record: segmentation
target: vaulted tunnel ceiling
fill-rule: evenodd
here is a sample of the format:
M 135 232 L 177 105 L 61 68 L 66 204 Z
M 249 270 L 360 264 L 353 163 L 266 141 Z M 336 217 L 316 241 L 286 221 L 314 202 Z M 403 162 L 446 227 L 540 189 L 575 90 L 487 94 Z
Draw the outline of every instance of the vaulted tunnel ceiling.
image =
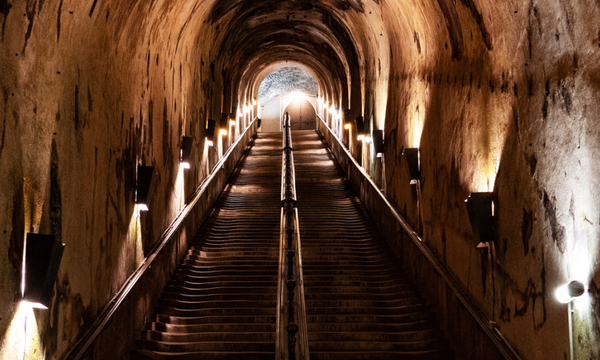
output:
M 61 268 L 51 320 L 40 320 L 47 358 L 59 358 L 93 320 L 142 261 L 181 206 L 219 160 L 219 152 L 204 146 L 207 120 L 234 113 L 255 98 L 261 81 L 272 69 L 288 64 L 305 66 L 320 85 L 320 96 L 352 118 L 363 116 L 370 129 L 383 129 L 386 146 L 382 158 L 354 138 L 348 149 L 411 224 L 416 224 L 427 243 L 452 271 L 490 319 L 494 319 L 512 344 L 528 359 L 562 359 L 567 336 L 554 334 L 566 330 L 564 311 L 550 301 L 551 287 L 576 273 L 589 278 L 591 303 L 581 311 L 575 334 L 586 340 L 576 345 L 582 355 L 597 359 L 600 322 L 598 235 L 600 163 L 593 157 L 600 152 L 598 125 L 600 89 L 600 3 L 588 0 L 289 0 L 0 0 L 1 45 L 0 64 L 0 227 L 3 231 L 0 258 L 0 336 L 7 334 L 19 288 L 23 233 L 58 231 L 68 245 Z M 495 191 L 499 201 L 498 245 L 492 263 L 473 248 L 468 218 L 462 204 L 470 192 Z M 153 213 L 139 226 L 132 219 L 136 165 L 154 165 L 160 174 L 153 206 L 163 212 Z M 408 184 L 401 150 L 413 147 L 421 148 L 421 188 L 417 194 Z M 194 137 L 198 163 L 183 175 L 177 172 L 182 136 Z M 238 136 L 244 129 L 238 122 L 229 133 Z M 132 239 L 130 225 L 142 230 Z
M 355 45 L 348 28 L 338 19 L 337 9 L 317 1 L 288 2 L 274 1 L 259 1 L 257 2 L 239 2 L 225 6 L 220 2 L 214 4 L 210 18 L 213 22 L 217 22 L 230 12 L 233 20 L 223 26 L 225 36 L 219 49 L 219 57 L 224 59 L 223 69 L 230 79 L 224 79 L 251 89 L 251 96 L 256 96 L 258 84 L 248 82 L 252 77 L 247 78 L 246 82 L 241 80 L 244 74 L 253 75 L 269 64 L 289 60 L 294 60 L 315 70 L 321 84 L 328 83 L 322 88 L 332 96 L 334 91 L 333 84 L 343 87 L 343 94 L 347 94 L 351 81 L 349 68 L 359 68 Z M 357 4 L 341 3 L 336 4 L 343 9 L 357 8 Z

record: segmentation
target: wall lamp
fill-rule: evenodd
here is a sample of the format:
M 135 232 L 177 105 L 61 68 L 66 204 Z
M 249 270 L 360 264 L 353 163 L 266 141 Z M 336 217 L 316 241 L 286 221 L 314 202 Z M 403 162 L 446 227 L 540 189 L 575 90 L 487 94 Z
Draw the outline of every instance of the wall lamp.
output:
M 181 166 L 185 169 L 190 169 L 190 165 L 192 158 L 193 143 L 194 143 L 193 137 L 185 136 L 182 137 L 181 146 L 180 156 Z
M 53 287 L 58 271 L 62 257 L 65 245 L 55 239 L 55 235 L 47 235 L 27 233 L 24 263 L 23 301 L 27 303 L 33 308 L 48 309 L 52 301 Z
M 375 153 L 379 154 L 384 152 L 383 130 L 375 129 L 377 130 L 373 130 L 372 139 L 374 147 Z
M 223 136 L 226 136 L 228 132 L 227 129 L 229 117 L 229 114 L 227 113 L 221 113 L 221 118 L 219 126 L 220 127 L 219 134 Z
M 154 166 L 147 166 L 137 165 L 137 172 L 136 191 L 135 193 L 136 197 L 135 201 L 138 206 L 139 210 L 144 211 L 149 211 L 148 204 L 150 200 L 150 195 L 152 194 L 152 190 L 154 183 Z
M 556 298 L 559 302 L 568 304 L 568 317 L 569 335 L 570 355 L 570 359 L 573 360 L 574 358 L 573 333 L 573 326 L 572 321 L 573 311 L 573 301 L 577 298 L 581 296 L 585 293 L 585 285 L 579 281 L 574 280 L 558 288 L 555 293 Z
M 209 146 L 213 146 L 215 140 L 216 120 L 210 120 L 210 118 L 207 122 L 206 133 L 206 144 Z
M 412 185 L 417 184 L 417 181 L 420 180 L 420 170 L 421 172 L 420 163 L 420 153 L 419 148 L 405 148 L 402 154 L 405 158 L 408 166 L 410 177 L 410 184 Z
M 349 122 L 345 122 L 344 125 L 344 129 L 346 130 L 350 130 L 351 128 L 351 123 Z
M 355 120 L 357 131 L 357 137 L 358 141 L 362 141 L 367 133 L 367 131 L 365 131 L 365 127 L 364 118 L 361 116 L 359 116 L 355 118 Z
M 494 241 L 495 228 L 494 223 L 495 211 L 494 194 L 490 192 L 477 192 L 471 194 L 465 201 L 472 230 L 477 244 L 477 248 L 479 249 L 488 247 L 490 242 Z
M 584 294 L 585 290 L 585 287 L 583 283 L 579 281 L 574 280 L 560 287 L 556 290 L 555 295 L 558 301 L 562 303 L 569 303 Z

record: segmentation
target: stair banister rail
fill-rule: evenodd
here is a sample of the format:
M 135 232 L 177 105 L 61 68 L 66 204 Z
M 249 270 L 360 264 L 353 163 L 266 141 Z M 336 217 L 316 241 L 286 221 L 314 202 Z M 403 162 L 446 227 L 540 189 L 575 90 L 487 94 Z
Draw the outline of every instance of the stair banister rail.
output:
M 346 156 L 346 160 L 338 158 L 337 161 L 341 164 L 345 163 L 349 168 L 343 168 L 349 179 L 350 177 L 349 167 L 354 167 L 362 176 L 395 219 L 401 228 L 408 236 L 434 270 L 444 281 L 446 285 L 456 297 L 460 303 L 467 311 L 480 328 L 485 336 L 490 339 L 493 344 L 506 360 L 521 360 L 520 356 L 508 342 L 497 327 L 482 312 L 461 285 L 449 272 L 443 264 L 423 241 L 419 235 L 389 201 L 373 181 L 371 177 L 355 159 L 338 137 L 321 117 L 317 115 L 318 131 L 328 145 L 337 159 L 337 155 L 333 148 L 334 144 L 340 147 L 341 153 Z M 325 135 L 330 135 L 333 140 L 336 144 L 329 143 Z M 322 127 L 329 134 L 324 134 L 321 130 Z
M 298 212 L 295 205 L 297 200 L 295 184 L 295 175 L 291 134 L 291 120 L 287 112 L 283 118 L 283 140 L 281 197 L 282 205 L 281 211 L 278 286 L 276 350 L 276 360 L 309 360 L 306 314 L 302 269 L 301 242 L 299 232 Z
M 111 323 L 114 315 L 124 302 L 128 300 L 134 289 L 157 260 L 163 253 L 169 244 L 175 240 L 177 233 L 184 225 L 185 220 L 191 215 L 197 204 L 201 203 L 213 181 L 217 181 L 220 172 L 225 171 L 227 162 L 232 158 L 236 149 L 248 135 L 256 133 L 256 124 L 258 118 L 254 118 L 245 130 L 239 136 L 213 168 L 210 174 L 202 181 L 170 224 L 165 230 L 156 244 L 145 259 L 131 275 L 103 309 L 89 328 L 66 353 L 62 359 L 67 360 L 79 360 L 85 358 L 95 342 L 101 334 Z M 225 179 L 230 175 L 226 174 Z

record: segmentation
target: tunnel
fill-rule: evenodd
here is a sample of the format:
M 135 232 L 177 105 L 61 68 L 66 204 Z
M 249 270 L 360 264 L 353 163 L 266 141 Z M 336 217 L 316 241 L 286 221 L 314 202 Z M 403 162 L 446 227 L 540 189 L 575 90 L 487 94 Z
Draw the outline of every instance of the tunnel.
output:
M 472 0 L 0 0 L 1 41 L 0 158 L 0 359 L 128 359 L 155 311 L 162 292 L 197 237 L 232 178 L 247 171 L 238 166 L 275 128 L 262 129 L 259 87 L 264 79 L 278 69 L 296 67 L 310 74 L 318 84 L 314 124 L 314 138 L 339 168 L 368 213 L 366 218 L 431 310 L 448 351 L 457 359 L 568 359 L 600 359 L 600 161 L 600 105 L 600 2 L 589 0 L 534 0 L 512 1 Z M 27 234 L 44 234 L 65 245 L 60 264 L 51 280 L 48 309 L 31 309 L 24 300 Z M 574 280 L 583 285 L 582 295 L 567 305 L 556 300 L 556 290 Z M 152 173 L 148 211 L 141 211 L 139 197 L 142 166 Z M 484 211 L 470 211 L 475 199 L 488 199 L 485 225 L 473 223 Z M 300 230 L 310 228 L 298 199 Z M 281 171 L 281 151 L 274 167 Z M 189 170 L 180 165 L 189 156 Z

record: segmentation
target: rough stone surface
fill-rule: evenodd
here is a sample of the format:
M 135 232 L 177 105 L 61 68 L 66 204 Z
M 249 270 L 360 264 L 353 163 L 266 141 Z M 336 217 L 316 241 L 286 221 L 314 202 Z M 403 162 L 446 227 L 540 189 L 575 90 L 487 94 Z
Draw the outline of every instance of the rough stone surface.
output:
M 259 103 L 264 104 L 268 103 L 273 98 L 287 95 L 290 93 L 297 91 L 307 95 L 318 95 L 319 88 L 317 83 L 310 73 L 298 68 L 292 67 L 286 67 L 273 72 L 263 79 L 258 90 L 258 99 Z
M 54 233 L 67 245 L 55 287 L 54 303 L 49 311 L 35 311 L 38 328 L 28 358 L 59 359 L 73 345 L 143 259 L 198 184 L 203 180 L 223 149 L 204 147 L 206 119 L 227 119 L 223 112 L 238 119 L 232 134 L 239 134 L 257 108 L 251 105 L 262 81 L 276 63 L 297 62 L 319 83 L 319 94 L 327 104 L 343 110 L 346 118 L 364 117 L 369 130 L 384 129 L 386 142 L 383 167 L 371 147 L 356 141 L 356 126 L 349 144 L 353 154 L 385 190 L 391 202 L 405 215 L 489 319 L 496 321 L 505 337 L 524 359 L 564 359 L 568 352 L 567 307 L 554 301 L 554 288 L 576 277 L 585 283 L 589 292 L 575 304 L 575 358 L 599 359 L 600 316 L 599 179 L 600 128 L 597 124 L 600 93 L 600 2 L 587 0 L 507 1 L 477 0 L 336 0 L 332 1 L 226 0 L 131 0 L 0 0 L 0 273 L 0 358 L 15 359 L 18 351 L 18 308 L 23 242 L 26 232 Z M 497 234 L 489 254 L 476 249 L 463 200 L 474 191 L 493 191 L 497 198 Z M 151 211 L 136 218 L 134 210 L 135 165 L 154 165 L 159 175 Z M 418 146 L 421 150 L 422 173 L 419 191 L 409 185 L 401 149 Z M 197 163 L 181 177 L 178 170 L 180 136 L 194 136 Z M 339 136 L 344 128 L 329 119 Z M 245 115 L 235 116 L 245 105 L 250 109 Z M 468 347 L 454 343 L 457 354 Z M 448 331 L 460 331 L 447 322 Z

